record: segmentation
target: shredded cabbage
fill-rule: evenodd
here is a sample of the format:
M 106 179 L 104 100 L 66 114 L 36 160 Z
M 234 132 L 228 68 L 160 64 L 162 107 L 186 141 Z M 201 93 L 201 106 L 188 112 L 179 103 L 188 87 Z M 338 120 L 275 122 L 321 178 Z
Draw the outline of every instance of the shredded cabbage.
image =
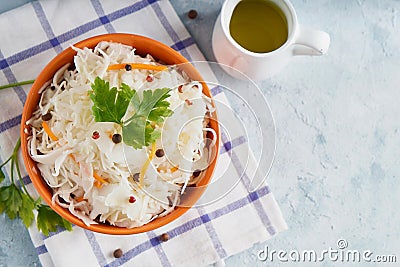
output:
M 197 163 L 208 159 L 208 146 L 205 140 L 206 133 L 210 132 L 215 137 L 215 131 L 207 126 L 212 109 L 211 100 L 202 94 L 202 83 L 190 79 L 176 67 L 171 67 L 167 71 L 157 72 L 147 70 L 115 71 L 106 71 L 109 64 L 132 63 L 159 64 L 149 55 L 142 57 L 137 55 L 133 47 L 111 42 L 101 42 L 93 49 L 72 47 L 77 52 L 73 67 L 69 64 L 57 71 L 52 80 L 45 84 L 40 91 L 41 95 L 37 109 L 27 124 L 31 125 L 32 133 L 28 139 L 31 158 L 36 161 L 41 174 L 53 192 L 53 202 L 67 209 L 86 224 L 104 223 L 129 228 L 141 226 L 159 217 L 169 214 L 179 203 L 180 197 L 187 185 L 197 183 L 203 175 L 194 178 Z M 153 158 L 144 174 L 143 183 L 140 187 L 137 177 L 149 156 L 151 146 L 136 150 L 122 143 L 115 144 L 110 137 L 115 133 L 121 133 L 121 127 L 117 124 L 109 122 L 95 122 L 91 109 L 93 104 L 89 97 L 91 85 L 97 76 L 109 82 L 111 87 L 119 87 L 123 82 L 140 93 L 145 90 L 168 87 L 172 89 L 169 99 L 170 107 L 174 112 L 172 116 L 166 119 L 162 128 L 162 136 L 156 143 L 156 148 L 164 149 L 164 156 Z M 59 138 L 54 142 L 42 127 L 43 115 L 51 113 L 51 119 L 47 122 L 52 132 Z M 97 187 L 94 172 L 100 175 L 106 182 Z M 151 74 L 152 81 L 145 80 Z M 93 138 L 94 131 L 99 135 Z

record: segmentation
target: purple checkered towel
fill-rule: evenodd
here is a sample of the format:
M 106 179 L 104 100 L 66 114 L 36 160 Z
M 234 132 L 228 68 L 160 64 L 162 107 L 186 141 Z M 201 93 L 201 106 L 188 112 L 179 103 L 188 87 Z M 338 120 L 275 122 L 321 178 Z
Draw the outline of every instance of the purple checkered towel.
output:
M 75 226 L 72 232 L 60 231 L 47 237 L 40 234 L 34 226 L 29 229 L 33 242 L 43 266 L 195 266 L 208 265 L 251 247 L 255 243 L 265 241 L 286 228 L 285 221 L 267 184 L 250 193 L 247 189 L 247 169 L 255 166 L 255 161 L 251 158 L 244 161 L 240 155 L 248 154 L 247 140 L 235 132 L 235 117 L 228 112 L 219 113 L 219 121 L 229 122 L 229 135 L 222 134 L 223 143 L 214 179 L 225 177 L 240 181 L 233 189 L 222 198 L 211 204 L 191 209 L 180 218 L 164 227 L 151 232 L 128 236 L 112 236 L 95 233 Z M 143 0 L 129 1 L 60 1 L 33 2 L 22 7 L 0 15 L 0 34 L 1 38 L 0 51 L 0 85 L 35 78 L 46 63 L 58 53 L 70 45 L 88 37 L 100 34 L 114 32 L 125 32 L 144 35 L 168 44 L 190 60 L 195 61 L 204 59 L 194 41 L 186 30 L 168 1 Z M 22 86 L 0 92 L 3 105 L 0 114 L 0 131 L 1 159 L 5 159 L 10 154 L 19 134 L 19 126 L 23 105 L 30 86 Z M 212 90 L 216 100 L 227 105 L 227 100 L 223 92 L 216 87 Z M 203 66 L 200 71 L 207 80 L 216 80 L 210 68 Z M 116 248 L 121 248 L 125 255 L 117 259 L 111 255 Z M 163 233 L 169 233 L 170 241 L 161 243 L 157 237 Z M 31 193 L 35 191 L 27 176 L 23 179 Z

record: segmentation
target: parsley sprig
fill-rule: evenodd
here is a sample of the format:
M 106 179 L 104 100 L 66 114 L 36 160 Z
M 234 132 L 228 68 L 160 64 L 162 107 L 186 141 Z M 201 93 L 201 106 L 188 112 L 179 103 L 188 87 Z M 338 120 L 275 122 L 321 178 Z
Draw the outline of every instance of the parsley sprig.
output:
M 11 165 L 10 174 L 10 184 L 6 185 L 0 186 L 0 214 L 5 212 L 10 219 L 15 219 L 19 217 L 23 222 L 26 227 L 30 226 L 35 218 L 34 210 L 37 210 L 37 227 L 43 234 L 47 235 L 51 232 L 56 231 L 58 226 L 63 227 L 68 230 L 72 230 L 72 225 L 55 212 L 48 206 L 41 203 L 41 198 L 34 199 L 27 190 L 23 182 L 19 164 L 18 154 L 21 143 L 21 139 L 18 139 L 11 156 L 0 165 L 0 185 L 5 181 L 5 173 L 1 170 L 9 161 Z M 0 86 L 0 90 L 33 83 L 34 79 Z M 15 170 L 19 181 L 22 188 L 20 188 L 16 185 L 15 176 Z
M 0 165 L 0 185 L 5 179 L 5 175 L 1 168 L 10 162 L 11 163 L 10 176 L 10 184 L 1 186 L 0 189 L 0 214 L 5 212 L 11 220 L 20 217 L 26 227 L 30 226 L 35 218 L 34 210 L 37 210 L 37 227 L 43 234 L 48 235 L 49 233 L 57 230 L 57 226 L 61 226 L 68 230 L 72 230 L 72 225 L 60 216 L 48 206 L 41 203 L 41 197 L 35 200 L 28 192 L 24 184 L 19 165 L 18 153 L 21 143 L 21 139 L 18 139 L 11 156 Z M 15 170 L 19 181 L 22 188 L 20 188 L 16 185 L 15 176 Z
M 172 115 L 173 111 L 169 109 L 170 103 L 166 100 L 170 95 L 171 89 L 167 88 L 155 89 L 154 91 L 150 90 L 144 90 L 142 99 L 141 100 L 136 90 L 132 89 L 126 84 L 122 84 L 118 90 L 116 87 L 110 88 L 109 83 L 98 77 L 97 77 L 91 87 L 90 97 L 93 103 L 92 111 L 96 122 L 114 122 L 122 125 L 122 134 L 124 143 L 136 149 L 140 149 L 144 146 L 148 146 L 155 141 L 161 136 L 161 132 L 155 128 L 155 125 L 159 125 L 163 122 L 165 118 Z M 123 119 L 130 104 L 134 114 L 129 118 L 123 121 Z

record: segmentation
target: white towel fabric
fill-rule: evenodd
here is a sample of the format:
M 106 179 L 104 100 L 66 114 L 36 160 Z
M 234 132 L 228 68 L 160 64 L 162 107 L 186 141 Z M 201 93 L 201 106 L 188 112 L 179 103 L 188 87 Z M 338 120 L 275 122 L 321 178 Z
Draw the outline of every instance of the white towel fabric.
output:
M 209 205 L 191 209 L 177 220 L 157 230 L 141 234 L 126 236 L 114 236 L 99 234 L 74 226 L 72 232 L 61 230 L 45 238 L 33 225 L 29 230 L 33 242 L 43 266 L 197 266 L 208 265 L 249 248 L 255 243 L 264 241 L 287 228 L 279 208 L 268 186 L 264 185 L 250 194 L 242 180 L 232 191 L 221 199 Z M 36 1 L 0 15 L 0 34 L 1 38 L 0 51 L 0 85 L 35 78 L 48 61 L 65 48 L 85 38 L 104 33 L 123 32 L 143 35 L 160 41 L 174 48 L 191 61 L 205 60 L 195 43 L 185 28 L 168 1 L 143 0 L 127 1 L 102 1 L 98 0 L 64 1 Z M 19 134 L 19 125 L 23 106 L 30 86 L 23 86 L 1 91 L 2 107 L 0 114 L 0 155 L 3 160 L 10 154 Z M 221 121 L 230 122 L 229 137 L 223 135 L 220 154 L 215 177 L 228 177 L 239 180 L 241 172 L 246 171 L 242 155 L 249 153 L 245 138 L 236 133 L 233 113 L 225 112 L 218 117 Z M 216 80 L 209 67 L 201 67 L 201 74 L 208 80 Z M 212 91 L 216 100 L 227 103 L 224 93 L 216 87 Z M 112 254 L 116 248 L 120 248 L 124 253 L 121 258 L 114 258 Z M 166 242 L 160 242 L 158 236 L 167 232 L 171 238 Z M 27 175 L 25 181 L 30 191 L 36 192 Z M 254 167 L 255 161 L 250 159 L 249 165 Z

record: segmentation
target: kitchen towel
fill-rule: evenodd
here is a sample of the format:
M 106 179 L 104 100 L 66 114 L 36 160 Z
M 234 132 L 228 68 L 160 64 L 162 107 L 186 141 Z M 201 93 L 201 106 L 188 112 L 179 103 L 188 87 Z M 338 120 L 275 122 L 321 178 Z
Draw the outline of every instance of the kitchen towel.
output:
M 255 243 L 265 241 L 287 228 L 279 208 L 268 185 L 264 184 L 254 192 L 248 192 L 245 179 L 239 179 L 247 176 L 245 166 L 255 167 L 255 161 L 245 162 L 241 156 L 247 153 L 246 138 L 231 130 L 228 135 L 223 135 L 215 177 L 228 176 L 241 181 L 229 193 L 219 200 L 211 204 L 191 209 L 177 220 L 157 230 L 141 234 L 126 236 L 113 236 L 96 233 L 74 226 L 72 233 L 61 229 L 47 237 L 38 232 L 34 225 L 28 229 L 43 267 L 54 266 L 199 266 L 210 265 L 249 248 Z M 0 84 L 6 84 L 35 78 L 43 67 L 58 53 L 67 47 L 81 40 L 99 34 L 119 32 L 139 34 L 161 41 L 178 51 L 190 61 L 205 60 L 192 38 L 168 1 L 145 0 L 127 1 L 74 0 L 59 1 L 36 1 L 0 15 Z M 0 91 L 2 103 L 0 115 L 0 157 L 3 162 L 11 153 L 19 134 L 22 110 L 30 85 Z M 228 105 L 227 99 L 222 90 L 215 86 L 212 90 L 215 100 Z M 205 79 L 216 80 L 210 68 L 202 67 L 200 71 Z M 235 117 L 228 112 L 218 115 L 221 121 L 234 121 Z M 35 192 L 34 187 L 23 169 L 24 179 L 29 191 Z M 123 257 L 113 258 L 113 251 L 118 248 L 123 251 Z M 159 236 L 164 233 L 169 233 L 169 241 L 160 242 Z

